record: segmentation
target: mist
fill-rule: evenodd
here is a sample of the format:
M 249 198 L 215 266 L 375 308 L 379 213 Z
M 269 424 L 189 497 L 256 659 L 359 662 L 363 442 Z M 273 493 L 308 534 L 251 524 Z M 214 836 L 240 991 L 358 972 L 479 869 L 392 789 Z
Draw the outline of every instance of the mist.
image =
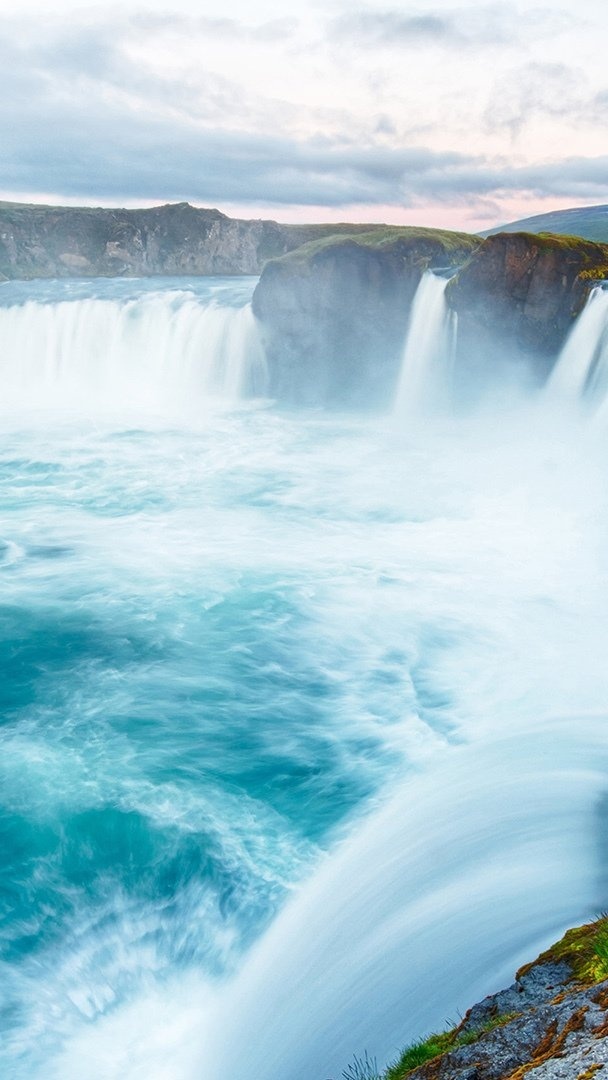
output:
M 605 707 L 608 689 L 603 640 L 607 593 L 604 388 L 606 293 L 593 293 L 545 386 L 518 361 L 506 379 L 499 364 L 482 395 L 460 395 L 456 326 L 444 302 L 445 282 L 426 277 L 402 345 L 402 363 L 383 410 L 349 410 L 337 400 L 303 408 L 274 397 L 250 300 L 254 281 L 53 283 L 3 286 L 0 313 L 4 415 L 3 641 L 17 662 L 6 666 L 2 785 L 6 828 L 25 840 L 11 848 L 12 909 L 1 968 L 9 1022 L 0 1060 L 14 1080 L 76 1080 L 85 1066 L 90 1080 L 338 1078 L 353 1054 L 367 1051 L 385 1064 L 407 1040 L 456 1019 L 476 998 L 505 984 L 517 966 L 569 926 L 605 909 Z

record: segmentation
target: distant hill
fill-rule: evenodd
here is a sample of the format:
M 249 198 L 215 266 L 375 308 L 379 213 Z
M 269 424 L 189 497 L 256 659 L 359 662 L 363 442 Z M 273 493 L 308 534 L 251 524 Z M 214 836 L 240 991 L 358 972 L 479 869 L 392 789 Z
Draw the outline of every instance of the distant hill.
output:
M 506 224 L 481 233 L 482 237 L 502 232 L 525 232 L 536 233 L 547 232 L 566 235 L 572 235 L 599 242 L 608 242 L 608 205 L 571 208 L 538 215 Z

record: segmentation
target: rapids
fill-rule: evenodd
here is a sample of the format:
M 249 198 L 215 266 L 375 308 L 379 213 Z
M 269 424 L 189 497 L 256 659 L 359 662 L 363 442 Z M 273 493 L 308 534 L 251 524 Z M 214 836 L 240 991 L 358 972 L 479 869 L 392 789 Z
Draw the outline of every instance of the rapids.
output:
M 452 1019 L 567 927 L 606 907 L 606 712 L 608 673 L 604 652 L 608 578 L 605 428 L 549 392 L 459 416 L 448 411 L 366 417 L 325 411 L 289 412 L 264 399 L 264 365 L 248 303 L 253 282 L 116 282 L 9 284 L 0 287 L 2 664 L 0 812 L 4 866 L 0 896 L 0 1074 L 19 1080 L 337 1080 L 354 1052 L 389 1059 L 404 1042 Z

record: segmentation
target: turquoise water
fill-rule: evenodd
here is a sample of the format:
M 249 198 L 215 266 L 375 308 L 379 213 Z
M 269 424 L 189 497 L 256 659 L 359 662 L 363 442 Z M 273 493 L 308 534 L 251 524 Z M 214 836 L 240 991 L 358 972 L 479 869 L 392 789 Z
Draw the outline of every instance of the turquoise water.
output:
M 38 305 L 12 324 L 0 361 L 15 398 L 3 414 L 0 449 L 1 533 L 0 828 L 4 861 L 0 895 L 1 1067 L 11 1080 L 244 1078 L 239 1031 L 264 1030 L 278 1054 L 249 1045 L 258 1080 L 321 1080 L 363 1048 L 388 1057 L 405 1029 L 404 1002 L 434 973 L 433 955 L 406 974 L 413 942 L 397 913 L 426 889 L 451 895 L 465 845 L 476 850 L 469 879 L 459 871 L 458 911 L 464 907 L 493 851 L 528 849 L 535 815 L 541 823 L 533 858 L 546 868 L 546 890 L 526 881 L 515 856 L 500 891 L 517 914 L 484 975 L 472 952 L 496 938 L 496 898 L 492 894 L 444 963 L 462 971 L 465 952 L 482 990 L 549 930 L 594 911 L 604 896 L 593 821 L 604 787 L 602 736 L 608 679 L 601 657 L 607 596 L 603 435 L 590 433 L 575 419 L 548 416 L 541 403 L 520 402 L 502 417 L 440 418 L 405 430 L 395 418 L 285 412 L 262 398 L 235 394 L 211 405 L 192 357 L 178 396 L 162 405 L 173 358 L 158 355 L 158 328 L 175 343 L 174 316 L 211 329 L 213 350 L 224 348 L 227 323 L 200 324 L 200 306 L 243 310 L 254 283 L 106 284 L 85 285 L 49 284 L 3 286 L 7 312 L 31 296 Z M 138 396 L 136 378 L 120 381 L 114 409 L 81 386 L 69 410 L 30 396 L 14 373 L 29 348 L 23 329 L 44 305 L 89 303 L 103 301 L 106 324 L 125 329 L 125 317 L 157 330 L 147 351 L 138 336 L 137 379 L 154 352 L 155 394 Z M 55 351 L 40 370 L 50 385 L 66 387 L 89 337 L 85 322 L 63 307 Z M 438 1023 L 471 989 L 455 976 L 453 997 L 429 1003 L 415 1024 Z M 528 778 L 512 791 L 522 816 L 515 825 L 508 798 L 480 800 L 510 775 Z M 311 980 L 277 1002 L 293 963 Z M 351 901 L 373 879 L 380 890 L 361 914 Z M 253 347 L 248 327 L 237 334 L 245 376 Z M 372 826 L 389 796 L 399 800 L 390 825 Z M 430 883 L 414 857 L 421 841 L 432 853 Z M 441 914 L 436 912 L 432 948 L 446 958 Z M 542 807 L 525 795 L 551 773 Z M 374 951 L 385 959 L 369 972 L 362 956 Z M 549 735 L 531 748 L 526 737 L 537 726 Z M 149 321 L 148 301 L 163 308 L 162 323 Z M 580 758 L 572 778 L 573 741 Z

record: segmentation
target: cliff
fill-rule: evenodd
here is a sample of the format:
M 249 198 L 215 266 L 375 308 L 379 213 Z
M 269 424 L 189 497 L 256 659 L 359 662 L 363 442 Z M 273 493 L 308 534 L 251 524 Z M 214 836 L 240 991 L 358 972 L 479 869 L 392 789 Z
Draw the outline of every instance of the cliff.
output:
M 480 366 L 499 363 L 503 358 L 508 364 L 518 359 L 531 359 L 540 378 L 550 368 L 576 316 L 582 308 L 594 281 L 608 276 L 608 245 L 592 243 L 579 238 L 519 233 L 504 233 L 487 238 L 449 284 L 446 294 L 447 302 L 458 314 L 458 351 L 460 364 Z
M 267 259 L 284 254 L 308 241 L 343 231 L 369 230 L 380 226 L 307 225 L 282 225 L 270 220 L 233 220 L 216 209 L 201 209 L 182 203 L 135 210 L 79 207 L 54 207 L 0 202 L 0 277 L 21 279 L 66 277 L 259 274 Z
M 284 257 L 267 263 L 254 293 L 253 307 L 263 329 L 271 380 L 271 393 L 281 399 L 298 403 L 383 404 L 394 388 L 414 293 L 425 269 L 459 266 L 479 244 L 478 238 L 465 234 L 404 227 L 389 227 L 357 235 L 332 237 L 307 244 Z
M 196 208 L 184 203 L 137 210 L 53 207 L 0 203 L 0 278 L 262 274 L 252 301 L 267 351 L 271 395 L 288 404 L 382 407 L 392 400 L 414 295 L 425 268 L 459 270 L 447 286 L 446 299 L 458 316 L 458 386 L 479 388 L 502 367 L 511 370 L 520 363 L 540 381 L 546 376 L 595 279 L 608 277 L 608 246 L 573 237 L 504 232 L 481 241 L 477 236 L 431 229 L 345 224 L 286 226 L 270 220 L 233 220 L 217 210 Z
M 508 989 L 489 997 L 469 1010 L 461 1024 L 449 1031 L 433 1035 L 407 1048 L 380 1078 L 370 1062 L 358 1063 L 343 1075 L 347 1078 L 357 1076 L 360 1080 L 521 1080 L 529 1074 L 532 1080 L 589 1080 L 608 1071 L 608 918 L 603 917 L 595 922 L 569 931 L 559 942 L 517 973 L 514 984 Z

